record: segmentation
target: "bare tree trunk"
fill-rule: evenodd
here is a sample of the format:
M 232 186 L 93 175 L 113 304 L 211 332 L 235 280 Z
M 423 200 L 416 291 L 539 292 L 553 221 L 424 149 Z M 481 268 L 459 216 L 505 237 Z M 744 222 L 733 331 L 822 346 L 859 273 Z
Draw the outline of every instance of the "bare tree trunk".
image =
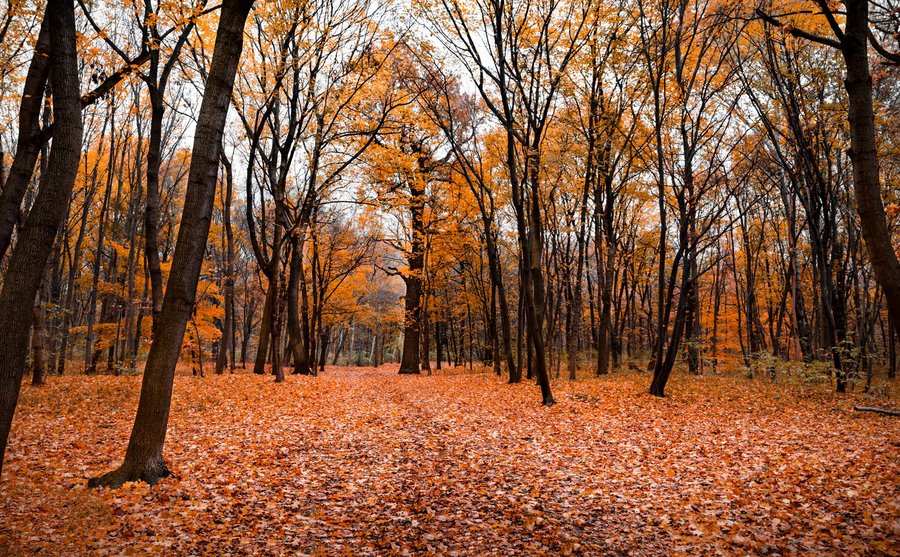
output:
M 228 360 L 229 352 L 231 357 L 231 370 L 234 371 L 234 354 L 235 350 L 234 335 L 234 250 L 233 233 L 231 221 L 231 209 L 233 190 L 233 183 L 231 163 L 223 153 L 221 158 L 225 174 L 225 194 L 223 202 L 223 222 L 225 231 L 224 276 L 224 320 L 219 352 L 216 362 L 215 373 L 222 374 Z
M 162 148 L 163 100 L 163 92 L 150 82 L 156 82 L 157 59 L 154 64 L 151 60 L 151 75 L 148 81 L 148 85 L 151 108 L 151 124 L 147 158 L 147 192 L 146 207 L 144 215 L 145 259 L 150 280 L 153 327 L 155 332 L 157 318 L 162 307 L 163 297 L 163 287 L 158 238 L 159 232 L 160 196 L 159 187 L 160 153 Z
M 420 306 L 421 294 L 421 282 L 418 278 L 403 276 L 406 287 L 406 292 L 404 300 L 405 307 L 403 349 L 399 374 L 418 374 L 420 362 L 420 326 L 421 310 Z M 413 271 L 412 264 L 409 271 Z
M 277 280 L 277 274 L 272 274 L 269 278 L 266 296 L 263 308 L 260 325 L 260 332 L 258 338 L 257 350 L 254 364 L 253 373 L 260 375 L 265 374 L 265 367 L 269 353 L 270 336 L 272 331 L 272 325 L 274 318 L 274 308 L 276 305 L 276 301 L 278 289 Z M 277 257 L 273 252 L 273 259 Z
M 421 368 L 428 375 L 432 374 L 430 362 L 430 335 L 429 318 L 427 306 L 428 302 L 428 295 L 423 291 L 421 315 L 420 338 L 422 343 L 420 352 L 421 362 Z
M 320 329 L 318 337 L 321 344 L 318 353 L 318 372 L 324 372 L 326 364 L 328 351 L 331 340 L 332 329 L 330 324 L 327 329 L 328 330 L 322 331 Z
M 885 341 L 888 343 L 889 359 L 888 378 L 892 380 L 896 378 L 897 364 L 896 337 L 896 332 L 893 317 L 889 315 L 888 322 L 888 337 Z
M 401 357 L 400 374 L 419 374 L 422 313 L 422 290 L 424 266 L 424 223 L 423 218 L 425 198 L 425 193 L 415 181 L 410 180 L 411 199 L 410 203 L 412 235 L 411 249 L 408 264 L 409 271 L 402 276 L 406 286 L 404 324 L 404 331 L 403 352 Z
M 340 332 L 338 344 L 336 345 L 332 358 L 331 366 L 336 366 L 346 343 L 347 332 L 345 327 L 341 327 Z M 353 327 L 352 323 L 350 327 Z
M 193 307 L 210 225 L 215 196 L 217 170 L 223 132 L 237 68 L 243 46 L 243 28 L 253 0 L 224 0 L 211 64 L 197 121 L 183 215 L 165 296 L 144 373 L 139 404 L 126 455 L 121 467 L 89 482 L 90 487 L 103 486 L 117 487 L 126 481 L 142 480 L 153 484 L 170 473 L 162 454 L 171 403 L 174 374 L 187 323 Z
M 38 292 L 32 312 L 33 318 L 31 346 L 32 350 L 32 386 L 44 385 L 45 365 L 44 351 L 46 340 L 46 312 L 45 308 L 47 284 L 45 276 L 44 285 Z
M 57 129 L 48 164 L 47 173 L 42 177 L 38 193 L 12 254 L 0 294 L 0 315 L 5 316 L 0 322 L 0 471 L 17 402 L 28 349 L 28 336 L 33 316 L 33 306 L 56 235 L 63 219 L 78 171 L 83 129 L 81 117 L 80 90 L 76 49 L 74 4 L 73 0 L 48 0 L 45 17 L 49 21 L 52 89 L 54 100 L 54 123 Z
M 852 163 L 855 195 L 861 230 L 868 251 L 869 259 L 885 295 L 888 307 L 895 323 L 900 321 L 900 263 L 892 243 L 881 193 L 873 104 L 873 89 L 868 58 L 869 0 L 847 0 L 845 33 L 841 42 L 847 73 L 844 83 L 848 94 L 849 105 L 848 114 L 851 136 L 850 156 Z
M 14 228 L 19 218 L 20 206 L 28 184 L 31 180 L 41 148 L 40 129 L 40 116 L 46 84 L 51 71 L 50 56 L 51 43 L 49 18 L 45 14 L 25 81 L 18 119 L 17 150 L 0 194 L 0 261 L 2 261 L 10 244 Z
M 282 337 L 284 312 L 279 301 L 281 297 L 280 295 L 275 298 L 275 304 L 273 308 L 273 327 L 270 335 L 271 341 L 271 372 L 275 377 L 275 383 L 285 382 L 284 375 L 281 345 Z
M 435 332 L 436 354 L 436 369 L 440 371 L 442 367 L 443 353 L 443 321 L 435 321 Z
M 303 303 L 304 307 L 302 320 L 305 321 L 308 317 L 308 308 L 305 296 L 305 285 L 303 263 L 303 232 L 299 231 L 290 241 L 291 252 L 287 294 L 288 302 L 288 329 L 295 374 L 311 375 L 308 342 L 309 337 L 307 321 L 307 334 L 303 334 L 301 319 L 300 297 L 302 288 L 304 296 Z

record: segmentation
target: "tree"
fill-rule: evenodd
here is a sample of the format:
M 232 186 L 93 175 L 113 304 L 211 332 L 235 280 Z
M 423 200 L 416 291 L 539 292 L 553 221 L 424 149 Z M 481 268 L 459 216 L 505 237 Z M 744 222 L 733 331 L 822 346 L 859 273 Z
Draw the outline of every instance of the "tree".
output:
M 782 25 L 780 21 L 761 10 L 756 13 L 767 23 L 780 26 L 792 35 L 837 49 L 843 57 L 846 68 L 845 86 L 849 103 L 847 115 L 851 134 L 850 156 L 853 168 L 854 190 L 862 233 L 869 255 L 869 259 L 884 293 L 894 323 L 900 321 L 900 261 L 891 241 L 881 189 L 873 101 L 872 77 L 869 66 L 868 48 L 870 43 L 883 56 L 895 64 L 900 63 L 900 54 L 890 52 L 877 41 L 870 27 L 870 0 L 845 0 L 845 23 L 843 29 L 837 22 L 836 13 L 826 0 L 813 0 L 820 9 L 834 36 L 828 37 L 807 32 L 800 27 Z
M 543 272 L 543 228 L 541 174 L 541 149 L 561 83 L 569 64 L 585 43 L 585 29 L 592 25 L 588 6 L 576 3 L 491 0 L 487 2 L 463 2 L 444 0 L 435 8 L 426 5 L 422 10 L 437 38 L 461 64 L 474 83 L 481 98 L 506 134 L 506 163 L 519 243 L 521 284 L 528 327 L 529 355 L 533 350 L 536 376 L 541 389 L 543 405 L 554 405 L 547 366 L 544 336 L 545 286 Z
M 192 312 L 209 231 L 217 182 L 216 178 L 225 124 L 235 77 L 243 46 L 243 28 L 252 6 L 253 0 L 223 0 L 214 50 L 198 117 L 182 219 L 165 296 L 144 373 L 138 409 L 124 462 L 118 469 L 90 480 L 89 486 L 119 487 L 123 482 L 140 480 L 153 484 L 170 474 L 163 455 L 175 370 L 187 324 Z
M 73 0 L 48 0 L 44 16 L 49 34 L 50 76 L 53 99 L 53 119 L 56 129 L 46 173 L 42 178 L 38 193 L 11 257 L 0 295 L 0 311 L 5 316 L 0 325 L 0 445 L 0 468 L 5 452 L 10 428 L 17 401 L 28 350 L 28 335 L 32 319 L 32 310 L 55 238 L 63 218 L 76 177 L 80 156 L 83 127 L 81 117 L 80 93 Z M 37 49 L 35 56 L 42 56 L 43 52 Z

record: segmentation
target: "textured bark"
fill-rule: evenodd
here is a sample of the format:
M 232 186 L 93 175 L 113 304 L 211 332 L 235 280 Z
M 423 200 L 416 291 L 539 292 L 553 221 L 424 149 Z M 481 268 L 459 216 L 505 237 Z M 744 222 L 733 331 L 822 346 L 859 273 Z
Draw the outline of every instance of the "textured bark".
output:
M 259 375 L 265 374 L 265 366 L 267 361 L 273 320 L 273 309 L 276 304 L 277 288 L 277 274 L 270 277 L 260 322 L 260 330 L 253 370 L 253 373 Z M 245 335 L 246 339 L 250 335 Z
M 160 154 L 162 146 L 163 94 L 156 86 L 150 86 L 151 122 L 147 156 L 147 186 L 146 205 L 144 215 L 145 257 L 150 283 L 153 323 L 154 332 L 157 319 L 162 306 L 163 294 L 162 272 L 160 263 L 158 237 L 159 229 L 160 194 L 159 189 Z M 155 81 L 156 63 L 151 65 L 151 79 Z
M 162 454 L 171 403 L 174 375 L 187 323 L 192 311 L 209 231 L 216 190 L 216 177 L 224 127 L 237 68 L 243 45 L 243 28 L 253 0 L 225 0 L 222 5 L 213 56 L 198 117 L 182 219 L 172 261 L 170 276 L 144 373 L 139 404 L 124 461 L 121 467 L 89 482 L 89 486 L 119 487 L 125 481 L 142 480 L 152 485 L 170 473 Z
M 885 295 L 889 310 L 895 322 L 900 322 L 900 265 L 890 237 L 881 190 L 874 118 L 872 79 L 869 68 L 868 53 L 868 15 L 869 5 L 867 0 L 846 0 L 846 23 L 842 49 L 847 71 L 845 83 L 849 102 L 848 116 L 850 125 L 851 141 L 850 154 L 852 165 L 855 195 L 861 230 L 872 266 Z
M 419 367 L 420 363 L 419 350 L 420 352 L 421 280 L 416 276 L 404 276 L 406 291 L 404 301 L 404 334 L 402 355 L 399 374 L 416 374 L 420 373 Z M 410 272 L 416 272 L 413 263 L 414 257 L 410 259 Z
M 231 219 L 231 208 L 233 193 L 233 179 L 230 161 L 223 155 L 222 161 L 225 172 L 225 192 L 223 204 L 223 222 L 225 234 L 224 259 L 224 300 L 225 310 L 222 335 L 219 352 L 216 363 L 215 373 L 222 374 L 228 361 L 228 357 L 230 354 L 230 366 L 232 373 L 235 367 L 234 316 L 235 311 L 234 292 L 234 243 Z
M 404 335 L 403 348 L 399 374 L 418 374 L 420 363 L 422 308 L 422 279 L 424 268 L 424 212 L 425 194 L 424 187 L 419 184 L 415 178 L 409 179 L 411 198 L 410 203 L 412 235 L 411 250 L 408 259 L 408 272 L 402 277 L 406 285 L 404 323 Z
M 309 334 L 304 335 L 302 331 L 300 313 L 300 301 L 301 279 L 303 274 L 302 259 L 303 242 L 299 234 L 291 238 L 291 257 L 289 265 L 288 290 L 287 292 L 288 330 L 291 353 L 293 357 L 294 369 L 293 373 L 307 375 L 311 374 L 308 345 Z
M 320 349 L 318 353 L 318 372 L 324 372 L 326 364 L 328 350 L 331 340 L 331 334 L 332 330 L 330 325 L 325 331 L 320 331 L 319 337 L 321 342 Z
M 12 252 L 0 295 L 0 373 L 0 470 L 17 401 L 28 350 L 28 335 L 32 320 L 33 306 L 55 238 L 64 216 L 77 174 L 83 130 L 81 118 L 80 91 L 76 50 L 74 4 L 73 0 L 48 0 L 45 16 L 50 29 L 50 52 L 54 62 L 51 67 L 54 123 L 57 128 L 50 155 L 46 174 L 42 177 L 38 193 Z
M 33 317 L 31 346 L 32 352 L 32 386 L 44 385 L 45 365 L 46 325 L 46 311 L 44 305 L 44 296 L 45 292 L 39 290 L 32 313 Z M 46 290 L 46 283 L 43 290 Z
M 43 20 L 34 52 L 25 81 L 18 121 L 19 125 L 17 143 L 17 150 L 10 167 L 9 174 L 0 193 L 0 261 L 4 257 L 10 244 L 14 228 L 18 220 L 21 202 L 33 174 L 42 143 L 40 137 L 40 113 L 50 68 L 49 50 L 51 46 L 49 18 L 45 16 Z
M 528 279 L 525 283 L 526 316 L 529 329 L 529 337 L 534 353 L 534 370 L 542 395 L 542 404 L 549 407 L 556 403 L 552 395 L 543 334 L 545 299 L 543 274 L 541 269 L 543 249 L 543 232 L 541 216 L 541 202 L 539 194 L 539 180 L 540 158 L 537 154 L 539 150 L 539 138 L 535 138 L 536 144 L 532 146 L 532 160 L 530 164 L 531 202 L 530 204 L 527 247 L 524 251 Z

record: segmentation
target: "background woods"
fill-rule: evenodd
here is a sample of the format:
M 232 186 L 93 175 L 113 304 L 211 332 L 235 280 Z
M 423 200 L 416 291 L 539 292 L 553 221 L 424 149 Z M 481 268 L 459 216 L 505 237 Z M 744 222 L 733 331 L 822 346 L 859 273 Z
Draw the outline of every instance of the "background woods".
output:
M 900 7 L 878 0 L 0 0 L 0 554 L 266 554 L 477 555 L 738 554 L 897 555 L 899 548 L 897 328 L 900 321 Z
M 764 381 L 826 383 L 837 392 L 890 390 L 897 371 L 896 329 L 900 311 L 900 265 L 896 256 L 900 159 L 898 147 L 900 10 L 881 2 L 677 0 L 414 0 L 225 2 L 9 0 L 0 9 L 0 443 L 5 450 L 25 372 L 34 385 L 72 374 L 143 375 L 137 415 L 123 465 L 92 484 L 116 486 L 139 479 L 154 483 L 169 473 L 163 453 L 177 362 L 198 376 L 248 370 L 284 383 L 287 374 L 316 375 L 330 366 L 374 366 L 397 362 L 401 374 L 432 373 L 450 366 L 490 371 L 510 382 L 535 381 L 544 406 L 556 403 L 552 387 L 569 380 L 626 371 L 641 372 L 651 395 L 664 396 L 672 373 L 741 375 Z

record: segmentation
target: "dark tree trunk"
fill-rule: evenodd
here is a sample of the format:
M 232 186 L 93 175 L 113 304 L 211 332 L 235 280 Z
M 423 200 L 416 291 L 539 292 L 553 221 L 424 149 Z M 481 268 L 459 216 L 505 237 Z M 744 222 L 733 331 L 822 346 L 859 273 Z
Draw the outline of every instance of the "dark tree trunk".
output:
M 2 261 L 10 244 L 15 225 L 18 221 L 20 208 L 24 194 L 32 177 L 37 159 L 41 150 L 40 129 L 40 114 L 51 64 L 49 55 L 51 43 L 49 18 L 45 15 L 26 77 L 18 120 L 17 150 L 14 157 L 0 196 L 0 261 Z
M 320 331 L 319 336 L 321 343 L 320 349 L 318 353 L 318 372 L 324 372 L 326 364 L 328 351 L 332 332 L 331 326 L 328 326 L 327 330 L 323 331 Z
M 536 138 L 528 166 L 531 198 L 529 204 L 527 232 L 524 236 L 523 263 L 527 274 L 524 283 L 526 322 L 528 328 L 530 345 L 534 355 L 533 361 L 534 371 L 542 396 L 542 404 L 549 406 L 556 404 L 552 394 L 543 333 L 545 302 L 545 289 L 542 269 L 543 239 L 543 231 L 540 211 L 539 180 L 540 158 L 537 153 L 539 152 L 539 138 Z M 525 230 L 526 226 L 520 226 L 520 233 Z
M 432 372 L 430 362 L 430 331 L 427 308 L 423 307 L 421 314 L 420 338 L 422 343 L 420 355 L 421 357 L 421 370 L 425 371 L 427 375 L 431 375 Z M 427 296 L 423 295 L 423 299 L 427 300 Z M 427 306 L 427 301 L 422 304 Z
M 233 233 L 231 221 L 231 209 L 233 190 L 233 182 L 231 165 L 229 160 L 223 154 L 222 161 L 225 172 L 225 194 L 223 202 L 223 223 L 225 231 L 224 276 L 224 318 L 219 353 L 216 361 L 215 374 L 222 374 L 227 363 L 229 353 L 231 357 L 231 370 L 234 370 L 234 353 L 235 349 L 234 336 L 234 250 Z
M 243 305 L 243 323 L 241 339 L 241 363 L 242 369 L 246 369 L 246 363 L 248 354 L 250 347 L 250 339 L 254 328 L 253 319 L 256 307 L 256 303 L 254 299 L 245 293 L 245 302 Z
M 406 292 L 404 302 L 404 337 L 400 368 L 399 374 L 418 374 L 420 361 L 419 355 L 420 347 L 420 323 L 421 309 L 420 305 L 421 295 L 421 280 L 413 276 L 403 276 L 406 287 Z M 413 272 L 412 260 L 410 260 L 410 272 Z
M 271 371 L 275 378 L 275 382 L 279 383 L 284 381 L 284 375 L 281 344 L 284 319 L 284 312 L 280 303 L 281 295 L 276 298 L 276 303 L 273 309 L 273 318 L 274 324 L 270 335 L 271 341 Z
M 299 284 L 300 318 L 300 341 L 299 345 L 302 351 L 301 373 L 314 374 L 315 370 L 313 365 L 315 361 L 315 341 L 313 337 L 314 323 L 310 313 L 310 303 L 307 285 L 311 285 L 314 299 L 313 304 L 315 309 L 316 282 L 315 275 L 315 258 L 313 256 L 310 272 L 311 278 L 307 281 L 306 268 L 302 255 L 305 236 L 300 238 L 299 251 L 296 255 L 299 266 Z M 316 242 L 312 241 L 313 255 L 315 256 Z
M 160 204 L 159 177 L 163 139 L 163 121 L 165 106 L 165 92 L 170 74 L 181 50 L 196 21 L 192 17 L 182 29 L 167 60 L 161 67 L 160 48 L 151 48 L 149 54 L 149 67 L 147 73 L 142 76 L 147 86 L 151 108 L 150 131 L 147 154 L 147 196 L 144 214 L 146 264 L 150 281 L 153 327 L 161 308 L 163 297 L 163 283 L 159 252 L 159 218 L 161 209 Z M 154 12 L 152 2 L 145 2 L 145 24 L 149 39 L 159 45 L 162 39 L 158 30 L 159 14 L 159 5 Z M 202 0 L 200 7 L 205 6 L 206 0 Z
M 442 367 L 443 353 L 443 321 L 436 321 L 434 326 L 435 332 L 436 358 L 436 369 L 440 371 Z
M 145 256 L 150 282 L 153 323 L 154 331 L 158 316 L 162 306 L 163 293 L 162 274 L 160 262 L 158 237 L 159 231 L 160 196 L 159 187 L 160 153 L 162 148 L 163 92 L 155 86 L 148 86 L 151 106 L 151 123 L 147 157 L 147 196 L 144 216 Z M 150 79 L 155 82 L 158 60 L 151 64 L 152 73 Z
M 332 361 L 331 365 L 336 366 L 346 343 L 347 332 L 345 327 L 341 327 L 338 342 L 336 346 L 332 357 Z M 351 323 L 351 327 L 353 326 Z
M 43 288 L 38 292 L 32 312 L 33 317 L 31 347 L 32 351 L 32 386 L 39 386 L 44 384 L 45 366 L 45 359 L 44 354 L 47 334 L 46 333 L 46 313 L 45 306 L 46 282 Z
M 76 49 L 74 5 L 73 0 L 48 0 L 45 17 L 48 21 L 50 36 L 50 51 L 53 62 L 51 69 L 52 91 L 54 99 L 54 123 L 57 129 L 50 155 L 46 174 L 42 178 L 37 196 L 22 229 L 16 246 L 11 255 L 0 296 L 0 315 L 4 316 L 0 323 L 0 471 L 15 410 L 28 351 L 28 336 L 32 319 L 33 306 L 56 235 L 63 219 L 78 171 L 83 129 L 81 117 L 80 90 Z
M 499 307 L 499 315 L 500 335 L 509 375 L 509 383 L 519 383 L 522 377 L 521 366 L 516 365 L 513 354 L 510 315 L 509 307 L 505 284 L 493 227 L 493 219 L 484 218 L 486 248 L 492 283 L 496 287 Z
M 850 156 L 852 163 L 855 195 L 861 230 L 873 269 L 884 292 L 888 307 L 895 323 L 900 321 L 900 263 L 892 244 L 881 193 L 873 104 L 873 89 L 868 58 L 869 0 L 847 0 L 845 33 L 842 42 L 842 51 L 847 70 L 845 85 L 848 95 L 849 105 L 848 114 L 851 138 Z
M 276 302 L 278 288 L 277 283 L 277 274 L 266 272 L 269 280 L 261 318 L 256 355 L 254 364 L 253 373 L 260 375 L 265 374 L 265 367 L 269 352 L 270 337 L 274 318 L 274 309 Z M 273 252 L 273 259 L 277 257 L 275 254 L 279 252 Z
M 408 272 L 402 276 L 406 286 L 404 322 L 404 339 L 399 374 L 419 374 L 420 361 L 422 310 L 422 289 L 424 265 L 424 214 L 425 192 L 414 178 L 410 182 L 411 198 L 410 203 L 412 235 L 411 249 L 408 260 Z
M 187 323 L 193 308 L 210 225 L 215 196 L 217 170 L 222 137 L 237 68 L 243 45 L 243 28 L 253 0 L 225 0 L 222 5 L 218 30 L 211 64 L 198 117 L 182 219 L 166 291 L 144 373 L 138 409 L 124 461 L 121 467 L 89 482 L 91 487 L 102 486 L 118 487 L 125 481 L 142 480 L 152 485 L 170 473 L 162 455 L 171 403 L 174 375 Z
M 301 288 L 305 290 L 305 285 L 300 284 L 303 282 L 303 242 L 301 236 L 302 232 L 291 238 L 291 258 L 289 264 L 289 272 L 287 296 L 288 300 L 287 308 L 288 312 L 288 330 L 290 347 L 293 358 L 294 369 L 293 374 L 311 375 L 308 344 L 308 330 L 305 336 L 301 323 L 300 292 Z M 303 312 L 308 315 L 308 311 Z
M 56 369 L 57 375 L 62 376 L 65 372 L 66 364 L 69 357 L 69 343 L 70 335 L 69 330 L 71 326 L 75 295 L 77 274 L 80 267 L 82 248 L 87 226 L 89 211 L 94 194 L 95 188 L 91 187 L 86 195 L 78 234 L 75 244 L 73 253 L 68 263 L 69 264 L 66 285 L 66 294 L 61 327 L 60 353 Z

